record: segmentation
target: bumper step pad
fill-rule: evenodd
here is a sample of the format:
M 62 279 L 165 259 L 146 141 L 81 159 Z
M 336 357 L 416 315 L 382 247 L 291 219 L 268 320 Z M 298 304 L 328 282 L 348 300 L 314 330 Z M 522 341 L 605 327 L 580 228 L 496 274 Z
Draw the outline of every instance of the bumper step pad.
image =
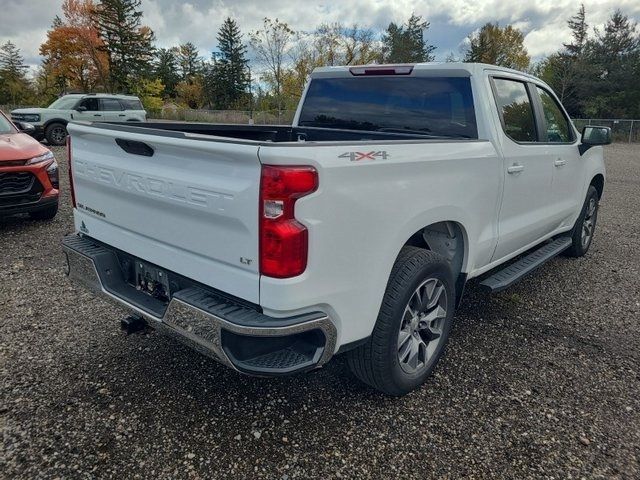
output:
M 335 327 L 324 312 L 314 312 L 282 318 L 271 317 L 261 312 L 258 307 L 249 305 L 197 285 L 186 287 L 172 294 L 170 301 L 161 301 L 137 289 L 125 281 L 117 257 L 123 253 L 87 237 L 76 235 L 69 235 L 63 239 L 63 248 L 67 256 L 70 278 L 103 295 L 143 318 L 149 326 L 180 340 L 198 351 L 244 373 L 262 376 L 277 376 L 310 369 L 324 364 L 332 357 L 337 339 Z

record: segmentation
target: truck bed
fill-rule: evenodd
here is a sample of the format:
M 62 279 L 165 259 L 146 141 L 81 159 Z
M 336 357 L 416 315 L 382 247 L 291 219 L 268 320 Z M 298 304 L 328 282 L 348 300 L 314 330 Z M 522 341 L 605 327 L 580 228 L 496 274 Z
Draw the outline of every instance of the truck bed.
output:
M 442 141 L 444 137 L 434 137 L 427 134 L 386 132 L 314 127 L 294 127 L 286 125 L 246 125 L 180 122 L 151 122 L 127 124 L 111 122 L 78 122 L 92 125 L 94 127 L 133 133 L 141 133 L 182 138 L 192 135 L 203 135 L 215 137 L 218 142 L 221 137 L 229 139 L 263 143 L 280 143 L 306 141 L 311 142 L 329 142 L 407 140 L 435 140 Z

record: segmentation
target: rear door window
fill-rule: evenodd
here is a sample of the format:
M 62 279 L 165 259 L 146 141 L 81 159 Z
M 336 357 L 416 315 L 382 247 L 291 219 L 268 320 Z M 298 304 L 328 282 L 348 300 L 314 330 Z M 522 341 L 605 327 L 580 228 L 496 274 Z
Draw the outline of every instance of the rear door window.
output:
M 469 77 L 420 77 L 398 76 L 372 76 L 367 77 L 316 79 L 312 80 L 306 95 L 298 122 L 300 126 L 415 134 L 429 137 L 478 138 L 471 84 Z
M 534 113 L 531 101 L 526 86 L 524 82 L 509 79 L 497 78 L 493 79 L 495 98 L 505 133 L 512 139 L 517 142 L 532 142 L 537 141 L 537 136 Z
M 117 99 L 107 98 L 102 98 L 100 99 L 101 105 L 101 110 L 106 111 L 121 111 L 122 107 L 120 103 Z

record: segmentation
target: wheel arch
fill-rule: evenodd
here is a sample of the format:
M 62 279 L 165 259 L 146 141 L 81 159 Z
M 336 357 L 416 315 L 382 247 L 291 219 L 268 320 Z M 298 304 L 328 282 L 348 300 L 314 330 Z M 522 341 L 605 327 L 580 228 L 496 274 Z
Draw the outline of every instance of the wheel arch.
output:
M 402 246 L 412 246 L 433 251 L 441 255 L 447 259 L 451 265 L 453 272 L 456 277 L 465 270 L 466 264 L 468 260 L 468 247 L 469 243 L 466 230 L 460 222 L 456 221 L 445 220 L 443 221 L 435 222 L 421 228 L 412 234 Z
M 590 182 L 590 186 L 594 186 L 596 189 L 598 193 L 598 198 L 601 199 L 604 191 L 604 181 L 605 183 L 604 175 L 600 173 L 599 173 L 594 176 L 593 177 Z
M 47 120 L 43 125 L 43 130 L 46 130 L 50 125 L 55 123 L 59 123 L 65 126 L 69 123 L 69 120 L 64 119 L 60 118 L 55 118 L 53 119 Z

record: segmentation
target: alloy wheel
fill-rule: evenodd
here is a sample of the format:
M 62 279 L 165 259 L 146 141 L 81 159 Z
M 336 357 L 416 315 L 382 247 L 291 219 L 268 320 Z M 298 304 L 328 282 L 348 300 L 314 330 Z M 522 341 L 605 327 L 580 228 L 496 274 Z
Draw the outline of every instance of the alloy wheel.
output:
M 56 127 L 52 129 L 51 136 L 54 141 L 56 144 L 60 144 L 64 143 L 65 140 L 67 135 L 65 129 L 62 127 Z
M 398 360 L 403 372 L 413 374 L 427 368 L 442 339 L 447 315 L 447 295 L 444 283 L 436 278 L 429 278 L 421 283 L 412 294 L 404 310 L 398 337 Z
M 592 239 L 595 227 L 596 218 L 597 212 L 597 200 L 592 197 L 589 201 L 585 215 L 582 228 L 581 241 L 583 249 L 586 249 L 590 243 Z

